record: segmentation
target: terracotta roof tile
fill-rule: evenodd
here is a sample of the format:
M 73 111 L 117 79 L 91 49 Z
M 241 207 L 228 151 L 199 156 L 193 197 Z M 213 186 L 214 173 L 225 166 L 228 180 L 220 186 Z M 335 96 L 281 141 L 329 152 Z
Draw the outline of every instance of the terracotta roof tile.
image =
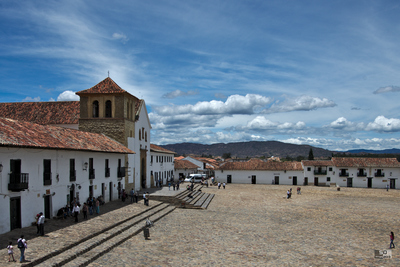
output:
M 114 82 L 111 78 L 107 77 L 107 78 L 100 82 L 96 85 L 88 89 L 80 91 L 76 93 L 77 95 L 84 94 L 90 94 L 109 93 L 127 93 L 127 92 Z
M 4 103 L 0 103 L 0 117 L 8 118 L 20 121 L 26 121 L 44 125 L 54 124 L 78 124 L 80 113 L 80 101 L 55 101 L 53 102 L 26 102 Z
M 276 170 L 276 171 L 280 170 L 297 171 L 301 171 L 303 170 L 302 165 L 300 162 L 284 162 L 266 161 L 268 162 L 260 161 L 249 161 L 245 162 L 225 162 L 227 163 L 221 165 L 218 169 L 223 170 Z
M 175 152 L 171 151 L 156 145 L 152 144 L 150 144 L 150 150 L 154 152 L 165 153 L 171 154 L 175 154 Z
M 354 158 L 348 157 L 343 158 L 335 157 L 331 159 L 334 165 L 334 166 L 339 167 L 400 167 L 400 162 L 395 158 Z
M 303 166 L 313 166 L 322 167 L 329 166 L 333 166 L 333 162 L 330 160 L 303 160 L 302 162 Z
M 13 147 L 41 148 L 48 149 L 78 150 L 99 152 L 120 153 L 125 153 L 129 154 L 136 153 L 112 139 L 109 138 L 102 134 L 91 133 L 60 127 L 36 124 L 34 123 L 19 121 L 0 117 L 0 146 Z
M 176 169 L 197 169 L 198 167 L 198 166 L 191 162 L 187 160 L 175 160 L 174 167 Z

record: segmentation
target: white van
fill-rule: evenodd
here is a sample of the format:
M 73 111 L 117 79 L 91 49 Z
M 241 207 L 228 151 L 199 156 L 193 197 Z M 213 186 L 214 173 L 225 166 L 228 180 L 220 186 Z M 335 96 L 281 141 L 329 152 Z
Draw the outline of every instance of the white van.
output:
M 185 182 L 190 182 L 199 183 L 201 182 L 203 178 L 202 174 L 190 174 L 189 177 L 188 176 L 185 180 Z

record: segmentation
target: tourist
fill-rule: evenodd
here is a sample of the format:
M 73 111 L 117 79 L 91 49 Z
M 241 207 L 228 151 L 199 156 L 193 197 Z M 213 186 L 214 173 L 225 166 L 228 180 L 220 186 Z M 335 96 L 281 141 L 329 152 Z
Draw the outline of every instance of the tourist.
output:
M 26 248 L 27 248 L 27 242 L 24 238 L 24 235 L 20 235 L 22 236 L 18 239 L 17 244 L 18 244 L 18 248 L 20 249 L 21 256 L 20 257 L 20 263 L 24 262 L 25 261 L 25 257 L 24 253 Z
M 146 192 L 145 197 L 146 201 L 146 205 L 149 206 L 149 192 Z
M 176 186 L 176 185 L 174 181 L 172 183 L 173 189 L 175 192 Z
M 100 214 L 100 203 L 99 199 L 96 199 L 95 206 L 96 210 L 96 214 Z
M 176 190 L 179 190 L 180 181 L 178 179 L 176 186 Z
M 40 216 L 38 220 L 39 230 L 40 233 L 38 233 L 42 236 L 44 236 L 44 229 L 45 217 L 42 212 L 38 213 L 40 214 Z
M 135 203 L 138 203 L 139 193 L 137 190 L 135 193 Z
M 219 183 L 218 181 L 218 189 L 220 189 L 221 185 L 220 181 Z
M 290 190 L 287 191 L 287 195 L 286 199 L 289 199 L 290 197 Z
M 75 223 L 78 223 L 78 216 L 80 212 L 80 208 L 79 207 L 77 204 L 78 203 L 76 203 L 72 211 L 74 214 L 75 219 Z
M 10 241 L 8 246 L 7 247 L 9 258 L 9 262 L 11 262 L 11 256 L 13 260 L 13 262 L 17 262 L 16 261 L 13 254 L 13 249 L 12 242 Z
M 386 185 L 386 190 L 389 191 L 389 184 Z
M 126 197 L 126 193 L 125 189 L 122 189 L 122 194 L 121 199 L 122 197 L 122 202 L 125 202 Z
M 395 233 L 391 232 L 390 237 L 390 247 L 391 249 L 393 245 L 393 248 L 395 248 L 394 241 L 394 234 Z
M 37 235 L 41 234 L 40 233 L 40 227 L 38 221 L 41 215 L 40 214 L 39 212 L 35 217 L 37 229 Z
M 83 205 L 82 211 L 83 213 L 83 218 L 86 219 L 87 219 L 88 205 L 87 207 L 86 201 Z
M 170 191 L 171 183 L 172 182 L 168 182 L 168 187 Z
M 131 203 L 135 202 L 134 201 L 134 199 L 135 193 L 133 187 L 130 192 Z
M 226 183 L 225 185 L 225 181 L 222 185 L 223 185 L 223 189 L 225 189 Z
M 89 197 L 88 201 L 89 213 L 91 215 L 93 215 L 93 203 L 94 205 L 93 201 L 93 197 Z
M 297 194 L 301 194 L 301 188 L 299 187 L 297 187 Z

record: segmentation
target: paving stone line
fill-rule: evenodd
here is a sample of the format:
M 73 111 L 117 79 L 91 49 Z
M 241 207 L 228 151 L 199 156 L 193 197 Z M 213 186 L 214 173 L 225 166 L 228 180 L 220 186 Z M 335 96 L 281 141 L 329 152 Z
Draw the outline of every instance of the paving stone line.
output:
M 163 205 L 163 203 L 159 203 L 145 210 L 135 214 L 125 219 L 115 223 L 105 228 L 103 228 L 98 231 L 96 231 L 82 238 L 77 241 L 70 243 L 70 244 L 60 248 L 57 248 L 42 256 L 35 259 L 29 263 L 22 265 L 25 266 L 29 267 L 31 266 L 35 266 L 49 259 L 57 256 L 65 251 L 69 250 L 75 247 L 80 245 L 80 244 L 97 236 L 101 234 L 106 231 L 108 231 L 115 227 L 120 225 L 132 219 L 160 206 L 161 205 Z M 99 220 L 101 220 L 99 216 Z
M 83 254 L 87 253 L 91 251 L 102 244 L 120 235 L 125 234 L 125 232 L 134 226 L 143 221 L 149 217 L 161 212 L 169 207 L 169 204 L 161 204 L 158 205 L 146 210 L 133 218 L 129 220 L 125 220 L 119 223 L 115 224 L 115 226 L 110 229 L 106 229 L 99 234 L 94 237 L 79 244 L 57 255 L 58 257 L 38 264 L 38 266 L 62 266 Z
M 139 224 L 135 224 L 135 225 L 131 227 L 122 233 L 105 242 L 101 244 L 93 251 L 87 251 L 72 260 L 64 265 L 67 267 L 86 266 L 104 255 L 109 252 L 113 249 L 118 246 L 135 236 L 141 233 L 146 226 L 139 226 Z M 154 223 L 161 219 L 175 210 L 177 207 L 169 206 L 161 211 L 154 214 L 149 219 Z M 58 266 L 62 266 L 65 264 L 60 264 Z M 145 220 L 140 221 L 145 223 Z

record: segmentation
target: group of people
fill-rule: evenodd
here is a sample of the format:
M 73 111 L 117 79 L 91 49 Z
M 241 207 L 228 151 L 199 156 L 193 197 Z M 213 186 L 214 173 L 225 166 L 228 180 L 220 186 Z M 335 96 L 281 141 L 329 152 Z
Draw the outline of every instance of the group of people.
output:
M 223 188 L 224 190 L 226 186 L 225 182 L 222 183 L 218 182 L 218 188 L 219 190 L 222 184 Z
M 171 181 L 168 183 L 169 191 L 172 185 L 173 189 L 174 190 L 179 190 L 180 182 L 181 181 L 174 182 L 176 181 Z
M 286 195 L 287 193 L 286 199 L 290 199 L 292 194 L 292 188 L 291 188 L 287 191 Z M 301 194 L 301 188 L 299 187 L 297 187 L 297 194 Z

